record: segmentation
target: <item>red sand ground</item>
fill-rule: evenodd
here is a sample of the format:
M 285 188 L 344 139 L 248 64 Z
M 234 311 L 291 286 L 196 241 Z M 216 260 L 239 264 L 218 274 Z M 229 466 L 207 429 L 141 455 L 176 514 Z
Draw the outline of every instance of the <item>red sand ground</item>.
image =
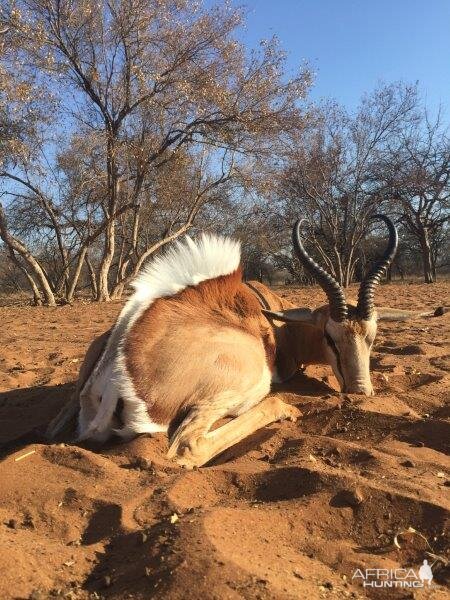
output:
M 445 563 L 448 559 L 449 460 L 447 454 L 450 437 L 448 398 L 449 314 L 439 317 L 380 326 L 373 354 L 373 379 L 378 395 L 369 399 L 339 394 L 329 368 L 311 368 L 275 393 L 300 407 L 305 417 L 296 424 L 285 422 L 265 428 L 217 459 L 211 466 L 187 473 L 165 459 L 166 436 L 142 437 L 130 443 L 110 445 L 96 452 L 74 446 L 30 444 L 12 450 L 5 445 L 0 470 L 0 599 L 94 598 L 233 599 L 398 598 L 449 599 Z M 80 362 L 91 339 L 111 325 L 122 304 L 95 305 L 79 304 L 52 309 L 24 307 L 0 307 L 0 445 L 48 422 L 70 395 Z M 434 564 L 434 588 L 413 591 L 364 589 L 352 576 L 356 568 L 393 568 L 410 565 L 417 570 L 424 558 L 436 561 L 427 551 L 441 558 Z M 415 284 L 384 286 L 377 291 L 379 305 L 423 309 L 448 304 L 449 283 L 428 286 Z M 322 293 L 315 288 L 281 292 L 308 306 L 322 303 Z M 398 537 L 400 549 L 392 544 L 396 534 L 410 527 L 424 535 L 409 534 Z M 20 461 L 14 460 L 34 450 Z

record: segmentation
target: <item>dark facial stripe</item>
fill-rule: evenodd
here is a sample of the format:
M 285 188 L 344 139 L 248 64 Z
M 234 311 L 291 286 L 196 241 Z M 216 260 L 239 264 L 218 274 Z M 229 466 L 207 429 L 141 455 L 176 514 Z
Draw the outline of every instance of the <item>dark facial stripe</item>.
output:
M 337 364 L 337 368 L 340 374 L 345 386 L 345 379 L 342 371 L 342 367 L 340 357 L 340 355 L 336 345 L 332 337 L 325 330 L 325 338 L 328 345 L 331 349 L 335 355 Z

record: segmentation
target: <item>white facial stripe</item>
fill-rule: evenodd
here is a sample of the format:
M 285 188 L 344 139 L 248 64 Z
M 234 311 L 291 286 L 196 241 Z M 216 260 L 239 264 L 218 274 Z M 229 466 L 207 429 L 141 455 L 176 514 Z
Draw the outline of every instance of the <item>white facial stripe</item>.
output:
M 341 390 L 351 393 L 363 393 L 371 396 L 373 392 L 370 375 L 370 354 L 377 327 L 375 319 L 369 321 L 349 322 L 339 323 L 329 318 L 325 325 L 324 335 L 328 360 L 341 386 Z

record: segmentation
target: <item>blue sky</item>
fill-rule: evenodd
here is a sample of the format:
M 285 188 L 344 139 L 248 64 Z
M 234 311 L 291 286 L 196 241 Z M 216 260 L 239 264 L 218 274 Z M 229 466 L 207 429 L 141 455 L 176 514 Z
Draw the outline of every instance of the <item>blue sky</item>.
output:
M 316 73 L 315 84 L 310 97 L 315 100 L 331 96 L 351 109 L 355 107 L 362 94 L 373 89 L 380 80 L 389 82 L 401 80 L 410 83 L 417 81 L 427 104 L 434 110 L 441 102 L 444 108 L 450 105 L 450 0 L 248 0 L 241 2 L 233 0 L 234 4 L 248 7 L 247 27 L 241 35 L 246 45 L 256 47 L 260 39 L 277 35 L 283 48 L 288 52 L 289 66 L 294 69 L 305 58 Z M 445 110 L 446 119 L 450 120 L 450 110 Z

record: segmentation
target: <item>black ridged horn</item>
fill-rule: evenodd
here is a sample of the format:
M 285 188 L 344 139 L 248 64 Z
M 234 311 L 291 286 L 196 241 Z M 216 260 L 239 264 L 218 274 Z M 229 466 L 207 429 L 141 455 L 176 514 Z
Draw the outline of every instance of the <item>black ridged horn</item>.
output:
M 294 225 L 292 237 L 294 249 L 301 263 L 314 277 L 327 295 L 330 309 L 330 314 L 333 320 L 337 322 L 343 322 L 347 317 L 347 305 L 343 290 L 337 281 L 313 260 L 306 251 L 302 243 L 300 235 L 300 227 L 305 220 L 298 220 Z
M 371 319 L 374 311 L 374 288 L 379 282 L 385 271 L 395 257 L 398 245 L 398 235 L 397 230 L 394 224 L 386 215 L 380 214 L 375 214 L 372 219 L 381 219 L 387 225 L 389 233 L 389 239 L 387 247 L 382 257 L 374 266 L 368 274 L 363 280 L 359 288 L 357 310 L 360 317 L 366 320 Z

